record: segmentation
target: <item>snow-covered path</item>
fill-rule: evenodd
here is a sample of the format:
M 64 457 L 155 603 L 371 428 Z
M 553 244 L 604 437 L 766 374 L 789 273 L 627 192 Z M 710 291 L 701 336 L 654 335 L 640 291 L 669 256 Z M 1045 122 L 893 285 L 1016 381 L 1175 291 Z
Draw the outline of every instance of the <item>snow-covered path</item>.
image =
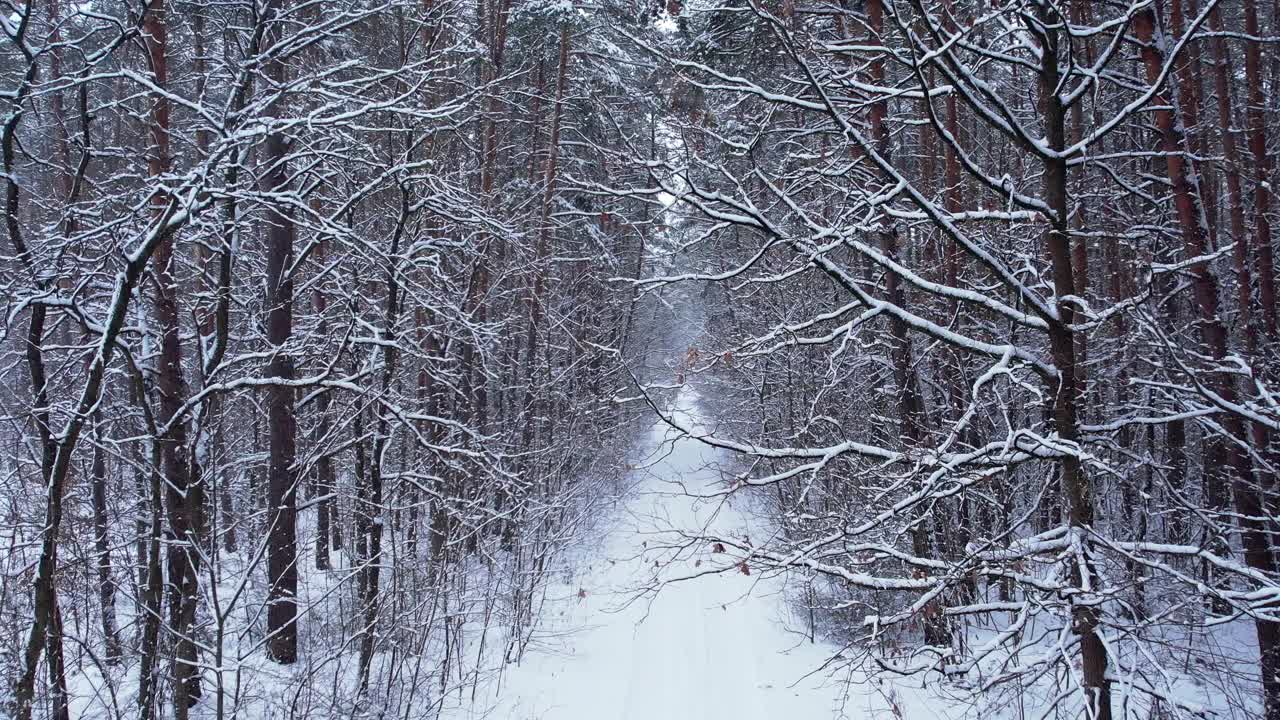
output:
M 643 464 L 634 471 L 635 487 L 592 560 L 562 597 L 549 604 L 551 615 L 520 667 L 507 667 L 495 697 L 475 712 L 504 720 L 579 720 L 759 720 L 787 718 L 814 720 L 842 717 L 841 688 L 817 670 L 831 651 L 797 632 L 801 624 L 789 622 L 779 579 L 744 574 L 728 557 L 698 543 L 677 554 L 682 535 L 710 527 L 721 533 L 750 534 L 750 519 L 730 503 L 697 499 L 719 487 L 718 453 L 694 441 L 680 439 L 659 423 L 646 443 Z M 692 397 L 686 393 L 679 402 L 680 410 L 696 420 Z M 638 598 L 636 588 L 659 584 L 661 591 Z

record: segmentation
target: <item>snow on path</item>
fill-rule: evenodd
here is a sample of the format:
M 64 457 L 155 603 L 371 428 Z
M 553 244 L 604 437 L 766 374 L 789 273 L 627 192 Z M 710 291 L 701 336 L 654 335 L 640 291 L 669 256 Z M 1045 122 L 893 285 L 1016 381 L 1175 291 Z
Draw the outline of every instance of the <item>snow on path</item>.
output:
M 727 502 L 697 498 L 720 488 L 719 453 L 695 441 L 680 438 L 660 422 L 649 437 L 642 466 L 634 471 L 635 488 L 581 577 L 549 604 L 553 613 L 520 665 L 507 667 L 495 696 L 473 713 L 501 720 L 768 720 L 777 719 L 818 720 L 842 717 L 842 687 L 817 670 L 830 655 L 830 647 L 812 644 L 800 633 L 789 629 L 779 579 L 743 574 L 728 557 L 698 543 L 677 554 L 671 547 L 681 543 L 681 533 L 696 533 L 706 526 L 720 533 L 750 534 L 749 519 Z M 636 589 L 659 580 L 671 581 L 697 574 L 699 578 L 663 583 L 659 592 L 637 599 Z M 696 422 L 693 398 L 685 392 L 677 403 L 680 411 Z

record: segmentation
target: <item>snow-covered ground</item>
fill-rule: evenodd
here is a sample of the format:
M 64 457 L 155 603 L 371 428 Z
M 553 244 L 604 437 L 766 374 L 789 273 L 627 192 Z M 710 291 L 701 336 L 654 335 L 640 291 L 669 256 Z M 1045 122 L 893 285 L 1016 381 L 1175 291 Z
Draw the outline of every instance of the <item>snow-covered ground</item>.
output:
M 811 643 L 800 622 L 792 620 L 782 596 L 782 580 L 744 569 L 726 555 L 683 539 L 709 526 L 720 533 L 751 534 L 750 516 L 732 502 L 702 499 L 720 488 L 719 453 L 695 441 L 682 438 L 659 422 L 641 449 L 644 459 L 632 472 L 634 485 L 594 548 L 588 548 L 579 575 L 552 594 L 535 642 L 518 666 L 510 666 L 472 707 L 449 714 L 457 718 L 578 720 L 741 720 L 888 717 L 885 699 L 864 685 L 850 689 L 843 673 L 831 674 L 820 669 L 836 651 L 829 646 Z M 696 422 L 696 398 L 687 391 L 677 400 L 680 411 Z

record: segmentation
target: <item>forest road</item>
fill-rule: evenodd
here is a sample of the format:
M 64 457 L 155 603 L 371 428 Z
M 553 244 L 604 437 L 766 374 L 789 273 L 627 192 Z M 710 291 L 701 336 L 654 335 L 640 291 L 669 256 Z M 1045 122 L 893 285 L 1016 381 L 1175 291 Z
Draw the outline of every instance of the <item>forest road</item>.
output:
M 642 459 L 633 472 L 634 488 L 598 547 L 562 598 L 549 599 L 543 628 L 519 667 L 507 667 L 497 696 L 483 712 L 487 717 L 511 720 L 820 720 L 842 717 L 839 684 L 819 670 L 832 649 L 810 643 L 801 623 L 793 621 L 782 596 L 783 579 L 764 576 L 707 543 L 689 539 L 707 532 L 740 538 L 751 535 L 751 517 L 734 506 L 744 499 L 707 498 L 722 488 L 722 454 L 680 434 L 658 421 L 640 449 Z M 677 401 L 677 413 L 697 426 L 696 396 L 686 390 Z M 656 593 L 637 593 L 645 587 L 658 589 Z

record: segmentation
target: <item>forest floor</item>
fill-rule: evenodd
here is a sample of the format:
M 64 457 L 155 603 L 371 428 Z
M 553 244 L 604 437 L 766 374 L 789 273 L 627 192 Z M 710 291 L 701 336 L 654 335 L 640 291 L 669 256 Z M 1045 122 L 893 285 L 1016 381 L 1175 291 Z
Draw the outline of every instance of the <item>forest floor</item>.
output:
M 473 706 L 446 716 L 508 720 L 742 720 L 894 717 L 889 701 L 873 683 L 854 683 L 846 670 L 823 669 L 839 649 L 812 641 L 785 601 L 783 578 L 764 576 L 724 554 L 687 539 L 708 529 L 737 536 L 768 530 L 754 525 L 744 499 L 706 498 L 722 489 L 720 464 L 725 460 L 713 449 L 680 437 L 659 421 L 639 448 L 640 460 L 632 470 L 632 487 L 612 519 L 603 523 L 598 542 L 587 548 L 578 573 L 552 588 L 538 634 L 519 665 L 510 665 Z M 677 410 L 696 422 L 696 398 L 687 391 L 677 400 Z

